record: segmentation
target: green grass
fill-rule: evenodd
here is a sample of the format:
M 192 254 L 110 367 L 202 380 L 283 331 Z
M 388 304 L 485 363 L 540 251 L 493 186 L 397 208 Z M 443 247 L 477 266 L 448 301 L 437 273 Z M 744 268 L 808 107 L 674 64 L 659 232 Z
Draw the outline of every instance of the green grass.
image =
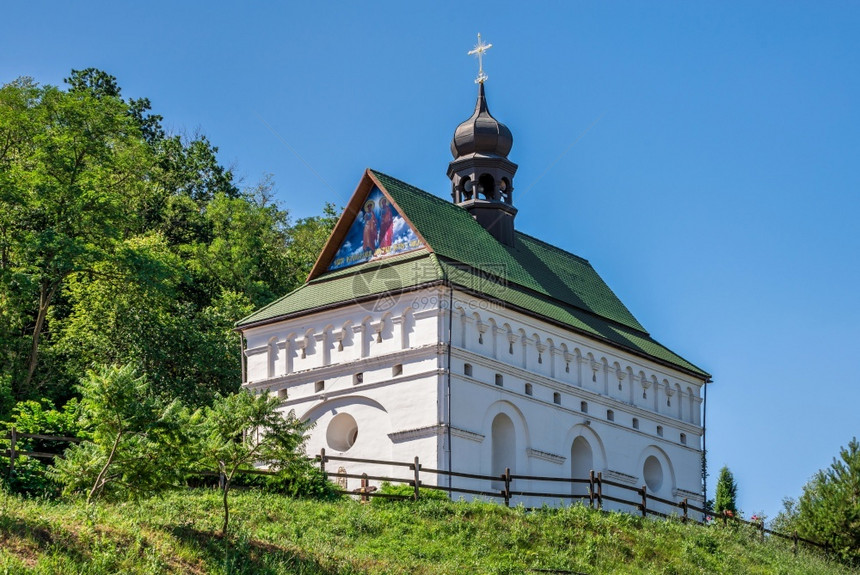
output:
M 39 501 L 0 494 L 0 573 L 69 573 L 92 574 L 123 573 L 303 574 L 406 573 L 415 574 L 532 573 L 536 570 L 565 570 L 582 573 L 679 574 L 857 574 L 810 551 L 792 555 L 790 546 L 779 541 L 761 542 L 751 529 L 684 525 L 677 521 L 647 520 L 623 514 L 601 513 L 582 507 L 527 512 L 484 503 L 406 502 L 363 505 L 348 499 L 331 503 L 296 500 L 249 490 L 231 497 L 232 534 L 226 541 L 217 535 L 221 519 L 218 493 L 207 490 L 177 492 L 143 501 L 111 504 L 102 503 L 89 511 L 81 501 Z

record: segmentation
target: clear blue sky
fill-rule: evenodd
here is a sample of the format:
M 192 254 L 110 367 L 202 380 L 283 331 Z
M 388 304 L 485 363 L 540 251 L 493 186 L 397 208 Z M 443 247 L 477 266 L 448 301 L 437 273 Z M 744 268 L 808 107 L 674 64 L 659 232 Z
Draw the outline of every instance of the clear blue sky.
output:
M 798 496 L 804 483 L 860 431 L 860 340 L 858 199 L 860 174 L 860 4 L 848 2 L 388 2 L 242 2 L 8 2 L 0 20 L 0 83 L 26 74 L 43 83 L 60 84 L 71 68 L 99 67 L 117 76 L 125 96 L 150 98 L 170 129 L 207 134 L 248 185 L 274 173 L 281 199 L 295 217 L 317 214 L 326 200 L 343 206 L 367 166 L 448 198 L 449 141 L 457 124 L 472 114 L 477 63 L 466 55 L 479 31 L 493 46 L 485 60 L 490 111 L 513 130 L 518 228 L 587 258 L 655 338 L 715 375 L 708 397 L 708 438 L 711 494 L 720 466 L 728 464 L 739 483 L 742 510 L 775 515 L 784 496 Z

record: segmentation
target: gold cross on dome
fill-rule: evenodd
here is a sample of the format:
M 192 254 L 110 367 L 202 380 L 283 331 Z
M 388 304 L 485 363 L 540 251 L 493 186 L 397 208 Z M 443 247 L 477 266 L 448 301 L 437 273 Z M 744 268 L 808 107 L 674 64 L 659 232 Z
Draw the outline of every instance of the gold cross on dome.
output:
M 484 53 L 492 47 L 492 44 L 483 42 L 480 33 L 477 34 L 478 41 L 474 49 L 468 52 L 468 55 L 474 55 L 478 57 L 479 63 L 479 73 L 474 83 L 484 83 L 489 77 L 483 72 L 482 58 Z

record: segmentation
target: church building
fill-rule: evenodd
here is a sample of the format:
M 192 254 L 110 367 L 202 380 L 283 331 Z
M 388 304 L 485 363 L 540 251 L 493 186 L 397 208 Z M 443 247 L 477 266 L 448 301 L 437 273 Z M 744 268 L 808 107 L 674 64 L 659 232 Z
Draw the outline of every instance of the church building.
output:
M 314 422 L 306 452 L 387 461 L 412 462 L 417 455 L 424 467 L 471 474 L 499 475 L 509 468 L 517 475 L 588 478 L 591 469 L 615 483 L 647 489 L 660 498 L 702 505 L 702 396 L 710 375 L 654 340 L 586 260 L 517 229 L 514 195 L 517 165 L 507 158 L 514 142 L 510 129 L 490 115 L 482 72 L 474 114 L 455 129 L 447 173 L 451 181 L 450 201 L 375 170 L 366 170 L 304 285 L 238 322 L 244 343 L 243 387 L 253 391 L 268 390 L 282 399 L 283 409 Z M 422 482 L 449 486 L 455 499 L 459 489 L 492 490 L 487 481 L 422 474 Z M 349 462 L 342 464 L 348 473 L 403 477 L 402 467 Z M 562 484 L 520 479 L 514 490 L 557 492 Z M 559 498 L 514 498 L 526 505 L 559 504 Z

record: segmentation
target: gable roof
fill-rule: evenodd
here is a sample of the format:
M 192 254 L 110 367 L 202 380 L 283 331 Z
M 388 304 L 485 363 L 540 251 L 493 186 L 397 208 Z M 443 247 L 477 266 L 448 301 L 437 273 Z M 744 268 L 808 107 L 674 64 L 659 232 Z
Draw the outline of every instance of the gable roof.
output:
M 387 292 L 407 291 L 433 283 L 446 282 L 462 290 L 493 299 L 530 315 L 534 315 L 708 380 L 710 375 L 655 341 L 586 260 L 518 231 L 514 246 L 506 246 L 495 239 L 461 207 L 379 172 L 368 169 L 304 285 L 236 323 L 239 329 L 314 310 L 320 310 L 351 301 L 371 300 Z M 328 267 L 363 201 L 374 185 L 378 187 L 425 243 L 421 249 L 332 271 Z

